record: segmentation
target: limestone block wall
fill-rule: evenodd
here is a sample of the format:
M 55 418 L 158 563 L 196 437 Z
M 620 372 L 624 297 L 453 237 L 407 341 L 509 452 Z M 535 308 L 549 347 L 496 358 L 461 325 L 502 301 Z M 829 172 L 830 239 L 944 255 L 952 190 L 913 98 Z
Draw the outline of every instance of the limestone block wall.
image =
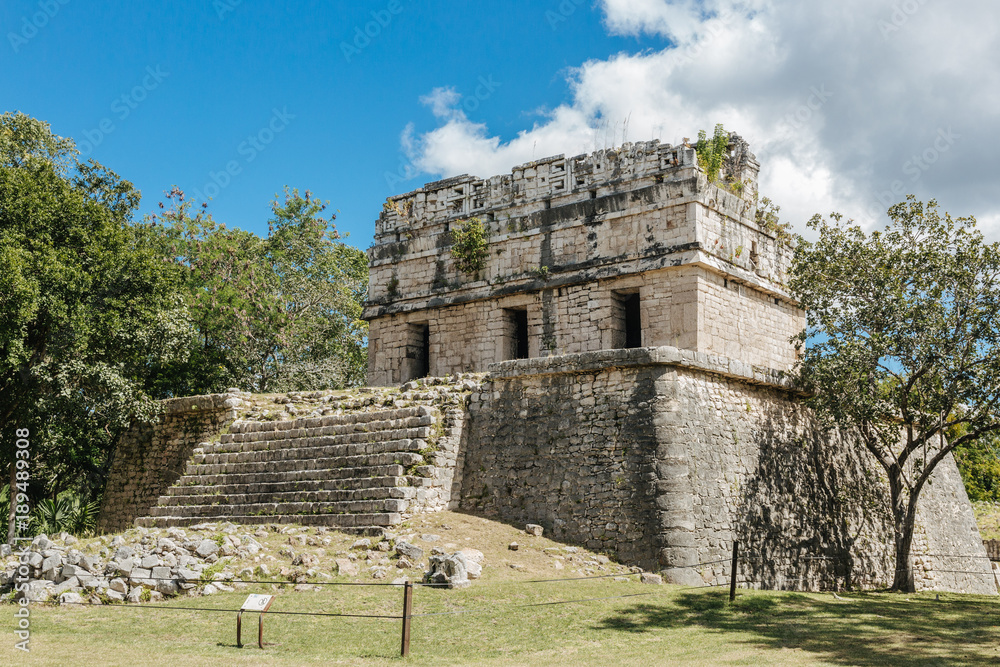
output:
M 148 514 L 159 498 L 183 473 L 197 443 L 218 435 L 225 426 L 236 418 L 237 397 L 228 393 L 194 397 L 171 399 L 160 402 L 163 409 L 158 421 L 154 423 L 138 422 L 125 434 L 116 449 L 102 503 L 97 529 L 105 532 L 126 530 L 136 518 Z
M 486 364 L 512 359 L 506 311 L 513 309 L 527 310 L 529 358 L 583 353 L 623 347 L 620 328 L 621 319 L 614 314 L 619 294 L 639 293 L 643 346 L 670 346 L 738 358 L 752 365 L 791 368 L 797 354 L 788 340 L 805 327 L 802 313 L 794 304 L 727 277 L 707 267 L 696 265 L 666 268 L 616 276 L 585 283 L 445 306 L 429 311 L 400 312 L 373 320 L 370 326 L 369 383 L 379 386 L 395 385 L 417 376 L 410 366 L 420 327 L 428 327 L 429 375 L 438 376 L 474 371 Z
M 653 421 L 657 379 L 662 370 L 652 367 L 635 367 L 568 374 L 529 372 L 523 375 L 498 375 L 470 403 L 470 433 L 466 451 L 461 508 L 516 524 L 537 523 L 545 527 L 547 536 L 612 554 L 622 561 L 656 569 L 656 533 L 655 487 L 651 482 L 656 444 Z M 521 369 L 543 359 L 501 364 L 506 370 L 511 363 Z
M 719 356 L 665 347 L 653 349 L 618 350 L 506 362 L 493 366 L 481 393 L 472 395 L 461 507 L 518 524 L 530 522 L 543 524 L 554 538 L 602 549 L 623 561 L 661 570 L 673 582 L 697 585 L 725 583 L 734 539 L 751 559 L 742 564 L 739 579 L 747 586 L 798 589 L 883 586 L 890 584 L 893 564 L 891 524 L 886 509 L 886 486 L 864 451 L 838 433 L 823 431 L 777 373 Z M 971 510 L 952 460 L 948 459 L 936 473 L 921 502 L 918 520 L 923 541 L 915 550 L 918 587 L 981 593 L 996 592 Z M 962 555 L 961 559 L 935 560 L 928 554 Z
M 369 251 L 369 300 L 364 316 L 370 323 L 369 385 L 395 385 L 428 371 L 432 374 L 485 371 L 489 364 L 513 358 L 505 330 L 504 309 L 528 310 L 529 357 L 571 354 L 622 347 L 616 297 L 638 291 L 643 319 L 643 345 L 670 345 L 703 352 L 727 354 L 754 364 L 787 369 L 796 356 L 787 339 L 803 327 L 803 316 L 783 285 L 792 256 L 789 244 L 755 222 L 757 162 L 750 156 L 728 169 L 744 184 L 738 192 L 710 182 L 698 168 L 694 148 L 648 142 L 571 158 L 558 156 L 516 167 L 511 174 L 485 179 L 464 176 L 425 185 L 417 191 L 389 199 L 376 225 L 375 243 Z M 488 235 L 486 267 L 476 276 L 458 271 L 452 251 L 454 229 L 472 216 L 482 220 Z M 429 357 L 429 369 L 412 360 Z M 421 347 L 424 336 L 429 338 L 429 349 Z

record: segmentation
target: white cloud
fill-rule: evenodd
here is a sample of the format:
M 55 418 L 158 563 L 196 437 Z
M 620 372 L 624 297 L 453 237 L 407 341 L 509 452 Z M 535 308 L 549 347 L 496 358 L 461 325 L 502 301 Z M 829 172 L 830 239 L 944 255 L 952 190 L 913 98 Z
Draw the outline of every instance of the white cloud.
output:
M 661 51 L 626 54 L 584 63 L 570 73 L 571 98 L 509 142 L 503 142 L 485 126 L 467 119 L 453 90 L 437 89 L 423 99 L 443 123 L 438 128 L 413 138 L 405 146 L 418 169 L 442 177 L 466 172 L 483 176 L 506 172 L 513 165 L 552 154 L 584 152 L 629 140 L 656 138 L 675 143 L 719 122 L 747 138 L 762 164 L 761 189 L 782 205 L 782 214 L 801 230 L 812 213 L 837 211 L 872 224 L 889 205 L 911 191 L 923 199 L 936 198 L 954 215 L 976 214 L 1000 236 L 1000 203 L 994 195 L 997 176 L 994 142 L 982 140 L 1000 134 L 1000 39 L 985 18 L 995 12 L 991 0 L 956 0 L 948 4 L 934 0 L 842 0 L 837 3 L 804 3 L 793 0 L 705 0 L 602 0 L 607 28 L 617 34 L 663 34 L 674 45 Z

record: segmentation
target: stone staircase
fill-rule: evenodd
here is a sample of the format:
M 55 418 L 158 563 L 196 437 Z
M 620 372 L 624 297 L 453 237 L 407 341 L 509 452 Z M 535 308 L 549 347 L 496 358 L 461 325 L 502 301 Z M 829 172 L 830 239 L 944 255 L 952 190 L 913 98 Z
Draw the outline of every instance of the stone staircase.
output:
M 414 406 L 281 421 L 238 421 L 217 442 L 203 443 L 195 449 L 183 476 L 160 497 L 148 516 L 137 519 L 135 524 L 148 527 L 188 525 L 212 521 L 229 521 L 240 524 L 293 523 L 329 526 L 358 534 L 378 534 L 398 523 L 409 513 L 439 509 L 448 502 L 457 459 L 460 412 L 442 413 L 434 406 Z

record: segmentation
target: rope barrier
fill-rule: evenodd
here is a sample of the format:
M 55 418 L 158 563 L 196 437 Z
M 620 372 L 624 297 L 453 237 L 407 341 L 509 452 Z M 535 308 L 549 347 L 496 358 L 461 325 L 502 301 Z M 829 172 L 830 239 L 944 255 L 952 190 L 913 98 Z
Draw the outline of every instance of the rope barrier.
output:
M 238 609 L 196 608 L 186 607 L 172 607 L 153 605 L 110 604 L 78 602 L 61 602 L 60 605 L 88 606 L 152 610 L 167 611 L 192 611 L 226 613 L 238 613 L 244 610 Z M 267 611 L 269 615 L 315 616 L 328 617 L 360 618 L 401 620 L 404 616 L 388 615 L 354 614 L 323 612 Z

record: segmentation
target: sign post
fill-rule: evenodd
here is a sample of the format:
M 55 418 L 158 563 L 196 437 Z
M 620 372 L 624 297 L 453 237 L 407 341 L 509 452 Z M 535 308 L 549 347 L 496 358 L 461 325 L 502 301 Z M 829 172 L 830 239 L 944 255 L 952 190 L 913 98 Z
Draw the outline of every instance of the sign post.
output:
M 260 649 L 264 649 L 263 642 L 263 615 L 270 607 L 273 601 L 273 596 L 258 594 L 251 594 L 243 604 L 237 616 L 237 647 L 242 649 L 243 645 L 241 639 L 241 619 L 243 611 L 255 612 L 259 612 L 258 643 Z

